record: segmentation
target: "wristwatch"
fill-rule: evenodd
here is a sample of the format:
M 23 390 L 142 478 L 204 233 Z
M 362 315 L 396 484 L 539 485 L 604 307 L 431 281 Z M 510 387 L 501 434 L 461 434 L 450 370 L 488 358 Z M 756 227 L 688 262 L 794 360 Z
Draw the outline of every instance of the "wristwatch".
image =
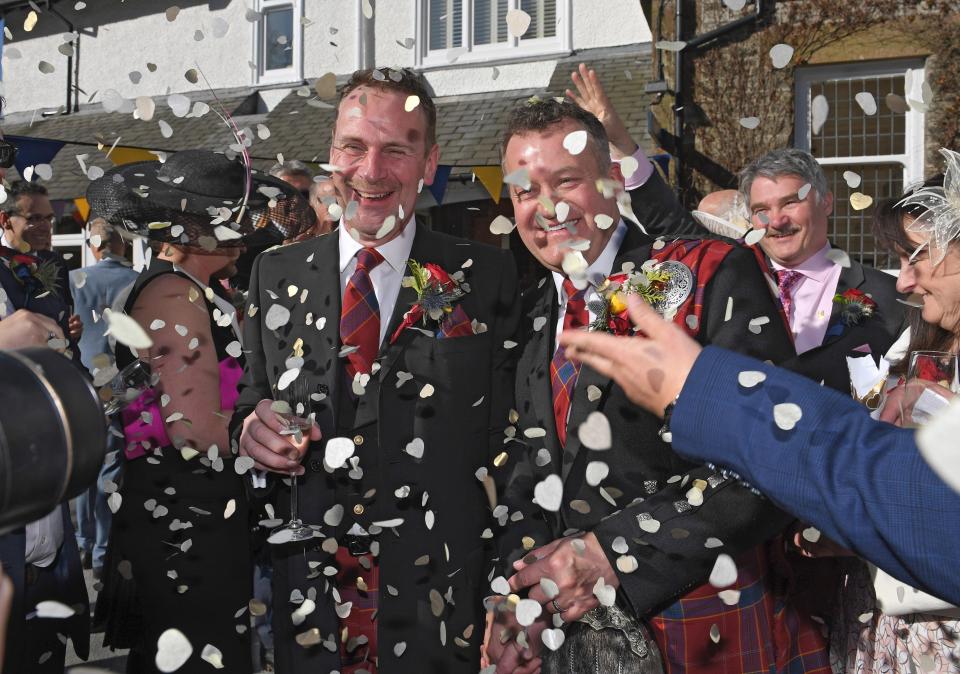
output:
M 674 410 L 679 398 L 679 393 L 672 401 L 665 406 L 663 413 L 663 424 L 658 433 L 660 437 L 664 442 L 668 443 L 672 442 L 672 434 L 670 428 L 670 423 Z

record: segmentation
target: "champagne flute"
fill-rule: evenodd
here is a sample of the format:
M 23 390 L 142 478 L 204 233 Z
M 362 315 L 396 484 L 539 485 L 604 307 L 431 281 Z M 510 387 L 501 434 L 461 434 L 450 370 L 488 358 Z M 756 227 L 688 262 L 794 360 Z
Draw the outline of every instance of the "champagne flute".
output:
M 935 351 L 915 351 L 910 354 L 910 363 L 902 397 L 900 402 L 901 414 L 901 425 L 905 428 L 917 428 L 927 422 L 938 411 L 947 405 L 948 401 L 942 394 L 937 392 L 936 386 L 954 393 L 960 393 L 960 377 L 958 377 L 958 359 L 957 354 Z
M 311 410 L 310 385 L 305 374 L 301 373 L 281 392 L 280 399 L 274 403 L 272 407 L 283 426 L 279 435 L 292 436 L 296 442 L 302 441 L 304 432 L 308 433 L 313 424 L 313 414 Z M 315 531 L 300 520 L 298 512 L 298 481 L 296 472 L 291 471 L 290 476 L 290 520 L 272 533 L 268 539 L 270 543 L 278 544 L 308 540 L 314 537 Z
M 105 415 L 111 416 L 117 413 L 139 397 L 147 389 L 156 385 L 160 374 L 153 373 L 149 365 L 141 360 L 137 359 L 125 367 L 106 385 L 99 390 Z

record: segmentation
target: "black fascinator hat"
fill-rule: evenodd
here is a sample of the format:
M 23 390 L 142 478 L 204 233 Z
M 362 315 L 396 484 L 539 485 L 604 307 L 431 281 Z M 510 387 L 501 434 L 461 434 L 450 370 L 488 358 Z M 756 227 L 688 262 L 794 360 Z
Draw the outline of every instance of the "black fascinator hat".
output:
M 315 215 L 306 199 L 288 183 L 268 175 L 247 169 L 239 160 L 232 160 L 221 154 L 204 150 L 183 150 L 172 155 L 164 162 L 138 162 L 114 167 L 89 185 L 86 194 L 92 217 L 99 217 L 129 233 L 156 241 L 196 247 L 209 250 L 243 245 L 244 239 L 255 232 L 262 231 L 274 234 L 280 239 L 292 238 L 312 225 Z

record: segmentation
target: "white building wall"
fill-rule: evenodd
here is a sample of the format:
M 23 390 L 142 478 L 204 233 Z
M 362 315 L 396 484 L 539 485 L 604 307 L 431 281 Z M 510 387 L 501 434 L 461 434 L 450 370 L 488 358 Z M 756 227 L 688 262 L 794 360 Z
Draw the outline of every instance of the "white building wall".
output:
M 360 16 L 360 0 L 305 0 L 304 13 L 308 23 L 304 28 L 304 51 L 303 55 L 304 77 L 310 81 L 329 72 L 339 74 L 349 73 L 358 68 L 358 51 L 360 47 L 360 31 L 358 23 Z
M 95 34 L 80 36 L 79 86 L 88 95 L 80 94 L 81 105 L 95 92 L 94 101 L 98 101 L 105 90 L 114 89 L 126 98 L 196 90 L 198 86 L 187 81 L 184 76 L 188 69 L 199 67 L 215 89 L 248 85 L 253 81 L 249 62 L 252 57 L 253 25 L 245 19 L 246 6 L 234 0 L 218 11 L 211 11 L 206 4 L 184 7 L 173 22 L 168 21 L 163 11 L 167 3 L 155 3 L 158 9 L 146 14 L 118 20 L 114 4 L 90 3 L 90 7 L 79 12 L 70 12 L 80 26 L 94 26 Z M 59 19 L 47 13 L 41 13 L 35 32 L 45 32 L 55 26 L 55 33 L 37 37 L 23 31 L 22 22 L 11 27 L 15 39 L 5 44 L 3 61 L 5 94 L 8 112 L 52 108 L 65 104 L 67 58 L 57 50 L 63 42 Z M 227 33 L 220 38 L 213 36 L 217 18 L 226 22 Z M 53 65 L 56 71 L 45 75 L 38 70 L 41 59 Z M 134 70 L 142 75 L 138 83 L 131 80 L 130 75 Z M 152 73 L 148 63 L 157 66 Z M 194 39 L 202 34 L 203 40 Z
M 100 101 L 105 90 L 116 90 L 124 98 L 195 91 L 206 86 L 186 81 L 185 71 L 199 66 L 214 89 L 250 86 L 258 82 L 251 64 L 255 57 L 256 26 L 245 18 L 248 7 L 256 7 L 259 0 L 230 0 L 212 5 L 204 3 L 183 7 L 173 23 L 167 20 L 164 11 L 170 4 L 152 0 L 129 0 L 124 4 L 88 2 L 88 8 L 74 12 L 71 3 L 58 3 L 58 8 L 79 27 L 92 26 L 94 32 L 80 37 L 79 83 L 81 104 Z M 5 110 L 10 113 L 57 108 L 65 103 L 67 57 L 58 51 L 66 30 L 55 16 L 43 11 L 33 32 L 23 32 L 23 13 L 10 15 L 13 40 L 6 40 L 3 57 Z M 331 71 L 342 75 L 356 69 L 362 60 L 361 0 L 303 0 L 303 71 L 292 73 L 287 82 L 293 84 L 302 76 L 310 80 Z M 425 75 L 439 96 L 545 87 L 558 59 L 567 52 L 520 63 L 505 61 L 444 65 L 426 68 Z M 638 0 L 558 0 L 570 3 L 569 23 L 570 47 L 573 51 L 651 41 L 651 35 Z M 417 35 L 417 0 L 378 0 L 374 15 L 375 64 L 415 67 L 417 44 L 411 49 L 399 44 L 410 38 L 419 43 L 422 36 Z M 37 68 L 41 60 L 54 65 L 54 73 L 44 74 Z M 216 38 L 213 28 L 227 26 L 227 34 Z M 141 75 L 136 84 L 129 76 L 134 70 Z

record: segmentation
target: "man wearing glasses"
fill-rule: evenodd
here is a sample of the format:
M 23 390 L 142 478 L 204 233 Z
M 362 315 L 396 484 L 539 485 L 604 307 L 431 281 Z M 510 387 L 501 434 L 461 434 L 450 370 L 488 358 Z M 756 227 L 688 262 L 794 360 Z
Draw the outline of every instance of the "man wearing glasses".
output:
M 3 229 L 2 240 L 3 245 L 24 252 L 31 250 L 47 250 L 51 248 L 53 226 L 56 217 L 45 187 L 40 184 L 19 180 L 12 183 L 7 193 L 7 198 L 0 213 L 0 225 Z

